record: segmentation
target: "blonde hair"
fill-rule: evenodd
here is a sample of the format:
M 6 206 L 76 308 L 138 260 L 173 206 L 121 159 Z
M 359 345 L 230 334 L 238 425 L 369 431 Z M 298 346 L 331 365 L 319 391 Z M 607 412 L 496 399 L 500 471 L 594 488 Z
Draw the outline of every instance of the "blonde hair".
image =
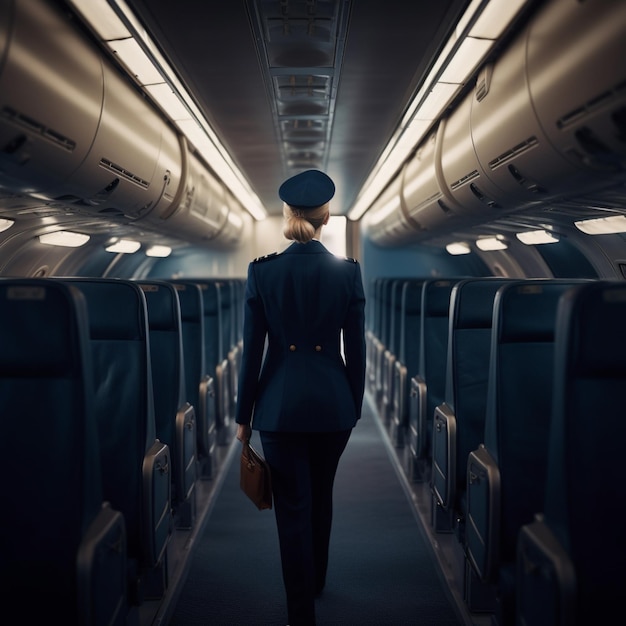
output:
M 305 210 L 296 208 L 284 203 L 283 208 L 283 215 L 285 219 L 285 223 L 283 229 L 283 234 L 287 239 L 297 241 L 301 243 L 306 243 L 314 238 L 316 232 L 325 222 L 329 213 L 329 203 L 327 202 L 319 207 Z

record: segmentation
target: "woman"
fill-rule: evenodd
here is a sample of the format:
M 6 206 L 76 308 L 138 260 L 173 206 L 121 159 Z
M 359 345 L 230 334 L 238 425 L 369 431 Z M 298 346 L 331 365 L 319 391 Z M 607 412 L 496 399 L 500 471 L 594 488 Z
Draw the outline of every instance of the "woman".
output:
M 251 427 L 259 431 L 264 455 L 271 469 L 275 516 L 278 532 L 289 622 L 290 626 L 315 624 L 314 598 L 321 593 L 325 583 L 332 518 L 332 491 L 337 466 L 352 430 L 360 416 L 364 389 L 365 365 L 364 314 L 365 301 L 359 263 L 352 259 L 341 259 L 330 253 L 319 241 L 322 229 L 329 219 L 329 202 L 336 190 L 332 180 L 319 170 L 308 170 L 285 181 L 279 189 L 279 196 L 284 203 L 284 236 L 294 242 L 283 252 L 256 259 L 249 265 L 245 299 L 244 338 L 236 417 L 238 440 L 249 440 Z M 343 358 L 340 350 L 343 332 Z M 263 359 L 267 337 L 267 352 Z

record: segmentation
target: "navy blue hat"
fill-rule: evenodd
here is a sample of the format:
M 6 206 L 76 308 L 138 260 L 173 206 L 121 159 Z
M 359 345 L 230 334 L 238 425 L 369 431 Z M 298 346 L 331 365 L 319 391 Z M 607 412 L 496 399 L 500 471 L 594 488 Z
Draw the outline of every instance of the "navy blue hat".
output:
M 311 209 L 319 207 L 325 204 L 334 196 L 335 190 L 335 186 L 332 180 L 325 174 L 318 170 L 307 170 L 288 179 L 279 187 L 279 196 L 281 200 L 290 206 L 301 209 Z

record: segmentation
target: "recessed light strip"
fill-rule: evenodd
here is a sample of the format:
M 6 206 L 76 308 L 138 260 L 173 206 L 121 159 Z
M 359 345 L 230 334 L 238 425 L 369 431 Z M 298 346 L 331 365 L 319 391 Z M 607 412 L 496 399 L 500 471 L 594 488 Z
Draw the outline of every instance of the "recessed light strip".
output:
M 433 123 L 453 100 L 491 50 L 498 38 L 509 26 L 526 4 L 528 0 L 474 0 L 459 21 L 456 29 L 433 66 L 422 86 L 413 99 L 398 129 L 386 147 L 370 174 L 355 204 L 348 214 L 349 219 L 358 220 L 370 207 L 422 139 L 426 136 Z
M 222 181 L 255 219 L 264 219 L 267 214 L 260 201 L 185 88 L 128 6 L 123 0 L 70 0 L 72 4 L 133 77 L 196 148 Z

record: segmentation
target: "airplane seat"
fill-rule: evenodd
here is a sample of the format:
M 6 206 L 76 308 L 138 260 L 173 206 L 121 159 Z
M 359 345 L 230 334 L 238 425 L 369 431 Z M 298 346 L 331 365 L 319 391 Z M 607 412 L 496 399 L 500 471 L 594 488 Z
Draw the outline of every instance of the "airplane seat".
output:
M 140 287 L 132 281 L 119 279 L 69 277 L 56 279 L 79 288 L 87 302 L 91 350 L 93 357 L 94 401 L 99 437 L 104 496 L 114 508 L 123 513 L 126 525 L 129 587 L 129 603 L 138 607 L 146 599 L 162 598 L 168 586 L 167 549 L 173 526 L 171 511 L 171 456 L 169 446 L 156 438 L 148 323 L 146 300 Z
M 399 352 L 401 301 L 401 292 L 404 281 L 403 279 L 395 279 L 391 281 L 389 308 L 389 342 L 386 350 L 384 354 L 382 384 L 383 382 L 381 406 L 381 413 L 384 423 L 390 423 L 393 409 L 393 387 L 395 363 L 398 357 Z
M 459 540 L 463 544 L 466 501 L 466 472 L 468 455 L 483 441 L 494 298 L 498 288 L 513 279 L 491 277 L 463 279 L 451 291 L 444 401 L 434 409 L 432 478 L 433 508 L 441 507 L 449 519 L 446 528 L 451 525 Z
M 379 277 L 372 280 L 370 284 L 370 293 L 366 303 L 367 310 L 366 315 L 366 347 L 367 349 L 366 386 L 370 393 L 375 394 L 377 353 L 378 351 L 380 319 L 380 292 L 383 279 Z
M 180 306 L 178 292 L 170 282 L 155 280 L 138 280 L 137 282 L 143 291 L 147 306 L 154 401 L 156 436 L 161 442 L 168 445 L 172 459 L 171 475 L 172 485 L 172 506 L 176 524 L 180 528 L 192 528 L 195 520 L 196 510 L 195 493 L 196 471 L 196 405 L 191 404 L 186 394 Z
M 624 560 L 626 553 L 626 535 L 623 530 L 623 521 L 626 517 L 626 489 L 620 477 L 623 471 L 623 444 L 626 439 L 626 422 L 623 418 L 626 374 L 626 287 L 623 281 L 598 282 L 576 287 L 563 296 L 558 311 L 558 325 L 555 343 L 555 370 L 548 466 L 544 499 L 533 521 L 522 527 L 517 546 L 517 623 L 529 626 L 547 626 L 553 624 L 580 626 L 593 623 L 612 623 L 622 608 L 626 579 Z
M 235 338 L 236 344 L 235 356 L 233 368 L 233 376 L 231 379 L 233 402 L 234 407 L 232 412 L 233 416 L 235 415 L 238 398 L 239 376 L 241 365 L 243 350 L 243 328 L 244 306 L 246 278 L 235 279 L 236 291 L 236 301 L 234 309 Z
M 390 279 L 386 277 L 378 279 L 376 303 L 375 301 L 376 311 L 375 332 L 374 336 L 375 340 L 374 344 L 373 367 L 372 394 L 377 407 L 382 387 L 381 375 L 385 349 L 384 338 L 384 327 L 386 316 L 385 310 L 386 302 L 385 296 L 386 290 L 386 286 Z
M 214 379 L 207 372 L 205 364 L 204 343 L 204 317 L 202 293 L 196 282 L 177 280 L 171 282 L 177 290 L 180 304 L 186 396 L 195 409 L 198 465 L 198 474 L 201 479 L 211 478 L 214 470 L 216 436 L 216 420 Z
M 224 356 L 222 322 L 222 281 L 215 279 L 200 279 L 192 278 L 193 282 L 199 285 L 202 293 L 204 316 L 204 341 L 205 361 L 207 372 L 214 380 L 216 419 L 216 441 L 218 445 L 225 445 L 229 440 L 230 414 L 227 371 L 228 363 Z
M 376 361 L 376 375 L 374 396 L 377 409 L 381 416 L 383 411 L 384 391 L 384 384 L 386 367 L 386 363 L 389 357 L 390 343 L 391 313 L 391 296 L 394 278 L 385 278 L 382 283 L 379 303 L 380 311 L 379 344 L 377 344 Z
M 400 307 L 398 351 L 398 357 L 394 365 L 392 427 L 392 436 L 397 446 L 402 448 L 405 444 L 408 426 L 409 390 L 408 381 L 417 373 L 419 358 L 419 330 L 421 314 L 421 290 L 423 283 L 423 279 L 408 279 L 403 281 L 400 296 Z
M 241 358 L 243 347 L 243 329 L 244 307 L 245 290 L 246 280 L 244 277 L 237 280 L 237 295 L 236 318 L 236 331 L 237 345 L 239 346 L 237 371 L 239 372 L 239 367 L 241 362 Z
M 235 408 L 233 388 L 236 378 L 233 368 L 236 362 L 236 346 L 234 338 L 234 316 L 235 298 L 233 282 L 231 279 L 225 279 L 221 281 L 220 298 L 222 326 L 222 356 L 221 360 L 223 375 L 223 392 L 227 397 L 226 408 L 227 414 L 225 417 L 226 424 L 230 424 L 234 417 Z
M 378 377 L 378 366 L 382 349 L 381 337 L 382 315 L 382 295 L 385 278 L 379 277 L 374 282 L 373 288 L 372 317 L 371 347 L 369 377 L 368 378 L 370 391 L 375 402 L 376 399 L 376 388 Z
M 369 284 L 366 291 L 365 328 L 366 356 L 366 390 L 371 389 L 370 377 L 372 366 L 372 351 L 374 335 L 374 326 L 375 308 L 374 303 L 376 288 L 376 283 L 378 279 L 372 279 Z
M 522 525 L 530 522 L 543 503 L 547 463 L 548 439 L 551 412 L 556 312 L 560 296 L 578 280 L 537 279 L 503 285 L 497 292 L 495 298 L 485 421 L 484 442 L 469 454 L 467 465 L 465 548 L 468 566 L 473 571 L 465 573 L 470 580 L 475 574 L 480 582 L 490 584 L 495 594 L 494 617 L 496 625 L 510 624 L 514 618 L 515 561 L 517 536 Z
M 420 347 L 418 372 L 411 380 L 411 403 L 409 436 L 412 455 L 413 479 L 420 481 L 430 481 L 432 446 L 432 431 L 435 407 L 442 403 L 444 393 L 448 334 L 448 323 L 451 291 L 457 281 L 446 279 L 429 279 L 423 283 L 421 295 Z
M 92 368 L 86 304 L 79 291 L 70 286 L 45 279 L 1 279 L 0 284 L 0 403 L 3 415 L 0 439 L 0 453 L 5 467 L 3 485 L 4 504 L 0 524 L 0 584 L 6 603 L 19 611 L 19 620 L 24 623 L 39 623 L 44 610 L 64 625 L 121 625 L 125 623 L 127 601 L 126 572 L 126 533 L 123 515 L 106 501 L 101 477 L 99 441 L 94 414 Z
M 238 378 L 241 360 L 241 356 L 243 347 L 243 326 L 242 322 L 243 302 L 242 281 L 239 279 L 230 279 L 231 293 L 231 305 L 230 309 L 231 327 L 230 338 L 231 336 L 231 346 L 228 353 L 229 367 L 230 396 L 231 418 L 234 419 L 237 404 L 238 394 Z

